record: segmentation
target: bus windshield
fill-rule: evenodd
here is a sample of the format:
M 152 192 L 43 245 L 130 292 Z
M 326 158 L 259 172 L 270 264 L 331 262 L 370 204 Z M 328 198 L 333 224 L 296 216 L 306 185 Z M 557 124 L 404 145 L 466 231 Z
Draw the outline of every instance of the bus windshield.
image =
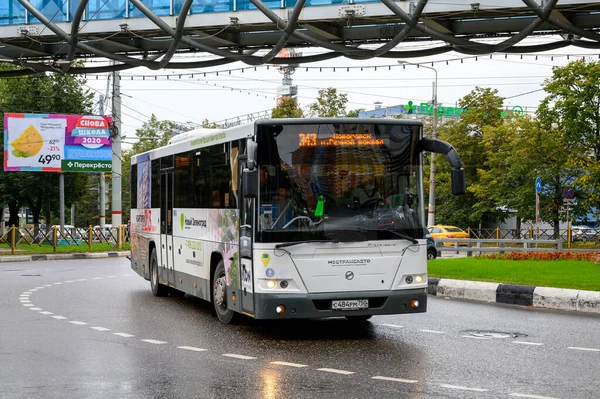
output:
M 404 236 L 410 239 L 425 237 L 422 215 L 422 176 L 419 172 L 421 163 L 417 145 L 420 139 L 421 125 L 393 124 L 312 123 L 306 124 L 257 125 L 257 158 L 260 180 L 259 185 L 257 242 L 289 242 L 311 240 L 356 241 L 397 239 Z

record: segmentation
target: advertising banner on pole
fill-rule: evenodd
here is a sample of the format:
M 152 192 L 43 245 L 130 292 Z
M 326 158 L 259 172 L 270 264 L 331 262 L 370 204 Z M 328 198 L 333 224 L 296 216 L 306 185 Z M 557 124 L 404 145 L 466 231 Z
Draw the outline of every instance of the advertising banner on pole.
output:
M 113 117 L 107 116 L 81 115 L 4 113 L 4 171 L 53 172 L 112 172 L 112 140 L 110 134 L 110 125 Z

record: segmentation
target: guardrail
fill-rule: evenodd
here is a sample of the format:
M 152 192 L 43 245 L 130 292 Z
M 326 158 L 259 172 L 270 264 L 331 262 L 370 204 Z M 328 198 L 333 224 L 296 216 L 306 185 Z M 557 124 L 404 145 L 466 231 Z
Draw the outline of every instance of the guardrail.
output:
M 87 228 L 74 228 L 61 230 L 59 226 L 54 226 L 47 233 L 40 229 L 35 233 L 34 229 L 28 229 L 24 228 L 20 229 L 13 225 L 0 237 L 0 244 L 7 244 L 11 250 L 11 254 L 14 254 L 18 245 L 40 246 L 49 245 L 53 247 L 53 251 L 57 253 L 57 247 L 64 246 L 88 246 L 90 253 L 94 244 L 113 244 L 119 249 L 123 249 L 124 244 L 129 241 L 129 231 L 126 225 L 121 225 L 104 231 L 95 229 L 91 226 Z
M 467 256 L 473 256 L 474 252 L 480 255 L 484 253 L 528 252 L 559 252 L 564 250 L 564 240 L 560 239 L 556 240 L 541 239 L 537 240 L 523 239 L 487 239 L 457 238 L 434 238 L 436 249 L 440 252 L 467 252 Z M 567 250 L 571 252 L 600 252 L 600 248 L 568 248 Z M 444 246 L 443 243 L 452 243 L 452 246 Z M 498 244 L 495 246 L 483 246 L 486 244 L 494 244 Z M 507 246 L 507 244 L 516 244 L 519 246 Z

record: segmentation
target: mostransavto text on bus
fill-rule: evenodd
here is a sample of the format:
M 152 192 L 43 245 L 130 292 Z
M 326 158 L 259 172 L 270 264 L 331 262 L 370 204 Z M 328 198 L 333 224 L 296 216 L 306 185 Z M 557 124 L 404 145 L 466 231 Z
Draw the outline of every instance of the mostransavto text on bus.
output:
M 224 130 L 200 129 L 175 136 L 168 145 L 131 158 L 131 267 L 141 276 L 150 281 L 154 296 L 186 293 L 211 302 L 220 321 L 228 323 L 240 314 L 260 319 L 312 318 L 344 316 L 351 320 L 365 320 L 374 315 L 426 312 L 427 271 L 422 151 L 444 154 L 452 167 L 452 188 L 455 196 L 465 192 L 464 174 L 459 157 L 452 145 L 423 137 L 422 123 L 414 120 L 334 118 L 261 120 L 254 123 Z

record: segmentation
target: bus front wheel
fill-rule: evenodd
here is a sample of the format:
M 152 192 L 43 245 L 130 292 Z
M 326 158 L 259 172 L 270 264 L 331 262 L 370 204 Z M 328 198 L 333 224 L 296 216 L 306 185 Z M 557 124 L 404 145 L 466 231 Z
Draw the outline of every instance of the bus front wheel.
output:
M 150 260 L 150 274 L 151 286 L 152 292 L 154 296 L 165 296 L 167 293 L 167 287 L 159 283 L 158 266 L 157 257 L 155 248 L 153 248 L 151 253 Z
M 227 302 L 228 298 L 227 293 L 227 284 L 225 270 L 223 261 L 221 260 L 217 265 L 213 276 L 212 293 L 212 300 L 215 312 L 218 318 L 222 323 L 227 324 L 235 322 L 236 314 L 233 310 L 227 308 Z

